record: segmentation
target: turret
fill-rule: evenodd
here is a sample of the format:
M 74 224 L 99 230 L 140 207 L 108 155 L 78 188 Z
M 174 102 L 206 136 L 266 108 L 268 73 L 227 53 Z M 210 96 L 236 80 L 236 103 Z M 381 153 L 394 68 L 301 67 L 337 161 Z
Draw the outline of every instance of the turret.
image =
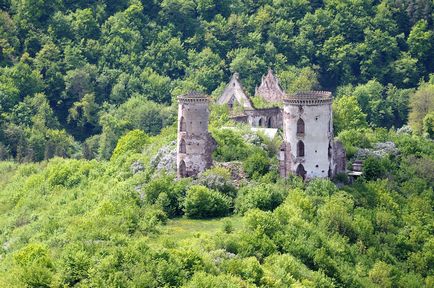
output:
M 178 97 L 178 117 L 177 174 L 179 178 L 194 176 L 212 166 L 212 153 L 217 144 L 208 131 L 209 113 L 209 99 L 206 95 L 196 92 L 191 92 Z

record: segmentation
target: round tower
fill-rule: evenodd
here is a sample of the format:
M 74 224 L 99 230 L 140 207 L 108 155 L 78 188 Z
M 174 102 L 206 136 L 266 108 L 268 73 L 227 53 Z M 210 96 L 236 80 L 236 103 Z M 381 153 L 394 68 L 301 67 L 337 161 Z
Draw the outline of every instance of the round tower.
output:
M 212 153 L 216 146 L 215 142 L 208 131 L 209 111 L 209 99 L 206 95 L 196 92 L 189 93 L 178 97 L 178 126 L 177 157 L 177 175 L 181 178 L 194 176 L 212 166 Z
M 331 92 L 323 91 L 314 91 L 310 92 L 300 92 L 289 96 L 285 101 L 283 117 L 284 140 L 285 148 L 280 159 L 286 163 L 280 165 L 286 168 L 281 172 L 295 174 L 307 179 L 318 177 L 323 178 L 332 177 L 334 173 L 333 144 L 332 97 Z

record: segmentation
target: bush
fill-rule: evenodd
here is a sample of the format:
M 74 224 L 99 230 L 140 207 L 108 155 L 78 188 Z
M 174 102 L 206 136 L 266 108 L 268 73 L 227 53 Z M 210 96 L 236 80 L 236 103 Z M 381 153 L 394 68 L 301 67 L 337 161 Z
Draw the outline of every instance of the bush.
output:
M 224 194 L 233 198 L 236 196 L 236 189 L 232 182 L 230 171 L 228 169 L 217 167 L 215 167 L 210 169 L 199 175 L 198 184 L 205 186 L 210 189 L 219 191 Z
M 243 162 L 243 166 L 244 170 L 249 177 L 253 179 L 257 179 L 261 176 L 266 174 L 270 169 L 271 164 L 269 158 L 264 151 L 257 149 Z
M 185 201 L 184 205 L 184 209 L 185 215 L 191 218 L 207 218 L 223 216 L 227 215 L 229 211 L 231 202 L 228 197 L 216 191 L 211 190 L 203 186 L 195 185 L 190 188 L 187 192 Z
M 235 207 L 237 212 L 243 214 L 247 211 L 254 208 L 258 208 L 262 210 L 272 210 L 282 203 L 286 197 L 288 191 L 278 185 L 274 184 L 258 184 L 244 187 L 239 190 L 238 196 L 235 203 Z
M 149 138 L 147 134 L 140 130 L 132 130 L 123 136 L 119 139 L 115 148 L 112 155 L 111 160 L 117 159 L 118 157 L 127 153 L 140 153 L 144 146 L 148 141 Z
M 202 272 L 197 272 L 199 273 L 195 273 L 191 280 L 184 286 L 185 288 L 194 287 L 209 288 L 218 287 L 223 288 L 256 287 L 252 285 L 249 285 L 240 279 L 236 277 L 225 274 L 221 274 L 216 276 Z
M 169 217 L 173 217 L 182 215 L 182 203 L 183 203 L 187 187 L 189 184 L 189 179 L 184 179 L 176 182 L 173 176 L 164 175 L 153 179 L 143 187 L 144 196 L 144 200 L 146 204 L 154 205 L 155 204 L 160 207 L 163 211 L 167 213 Z
M 239 160 L 244 160 L 249 154 L 248 147 L 241 136 L 233 131 L 228 129 L 221 129 L 212 131 L 212 135 L 217 143 L 217 147 L 213 154 L 214 160 L 225 162 Z
M 378 179 L 384 177 L 386 170 L 384 166 L 383 162 L 381 158 L 371 156 L 366 159 L 363 163 L 363 173 L 364 177 L 368 180 L 373 180 Z

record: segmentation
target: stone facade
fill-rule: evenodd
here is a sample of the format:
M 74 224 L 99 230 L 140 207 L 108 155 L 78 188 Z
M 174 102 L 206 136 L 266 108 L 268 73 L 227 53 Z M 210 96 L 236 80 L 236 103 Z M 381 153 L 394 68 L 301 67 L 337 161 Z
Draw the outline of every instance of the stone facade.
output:
M 239 77 L 239 73 L 234 73 L 221 96 L 218 98 L 217 103 L 221 105 L 226 104 L 233 113 L 231 119 L 238 122 L 249 123 L 252 127 L 275 128 L 281 128 L 283 124 L 282 117 L 282 109 L 278 107 L 264 108 L 258 108 L 254 107 L 249 97 L 245 91 Z M 262 77 L 262 82 L 260 86 L 256 88 L 255 96 L 261 97 L 267 102 L 282 102 L 285 94 L 278 84 L 278 79 L 273 74 L 271 69 L 269 69 L 268 74 Z M 236 105 L 242 107 L 242 111 L 235 112 Z
M 285 101 L 283 116 L 284 145 L 282 145 L 280 153 L 281 169 L 281 176 L 285 177 L 289 174 L 295 174 L 307 179 L 332 177 L 342 170 L 345 171 L 345 153 L 342 146 L 334 142 L 333 132 L 332 109 L 332 97 L 331 92 L 321 91 L 313 91 L 311 92 L 303 92 L 290 95 Z
M 217 104 L 224 104 L 228 105 L 232 109 L 236 103 L 245 109 L 254 109 L 250 99 L 247 95 L 239 79 L 239 73 L 234 73 L 231 79 L 225 88 L 222 94 L 217 101 Z
M 281 102 L 285 99 L 285 94 L 282 88 L 280 87 L 278 78 L 274 76 L 273 71 L 269 68 L 267 75 L 263 76 L 262 78 L 261 85 L 255 89 L 255 96 L 260 97 L 267 101 L 268 102 Z
M 192 92 L 178 97 L 178 129 L 177 152 L 177 176 L 180 178 L 194 176 L 212 166 L 212 152 L 216 147 L 216 143 L 208 131 L 209 113 L 209 98 L 202 94 L 196 92 Z

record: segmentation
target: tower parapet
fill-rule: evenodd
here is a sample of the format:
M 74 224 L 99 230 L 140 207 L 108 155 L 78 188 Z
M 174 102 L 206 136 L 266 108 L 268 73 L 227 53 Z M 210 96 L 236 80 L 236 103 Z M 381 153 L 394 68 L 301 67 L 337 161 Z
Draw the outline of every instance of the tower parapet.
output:
M 332 93 L 328 91 L 308 91 L 306 92 L 298 92 L 293 94 L 289 94 L 287 98 L 284 101 L 285 104 L 294 105 L 304 105 L 308 106 L 317 105 L 330 105 L 332 102 Z
M 208 96 L 198 92 L 191 92 L 178 97 L 178 129 L 177 162 L 177 175 L 181 178 L 194 176 L 212 166 L 212 153 L 216 146 L 216 143 L 208 131 L 209 113 L 209 104 L 210 100 Z

